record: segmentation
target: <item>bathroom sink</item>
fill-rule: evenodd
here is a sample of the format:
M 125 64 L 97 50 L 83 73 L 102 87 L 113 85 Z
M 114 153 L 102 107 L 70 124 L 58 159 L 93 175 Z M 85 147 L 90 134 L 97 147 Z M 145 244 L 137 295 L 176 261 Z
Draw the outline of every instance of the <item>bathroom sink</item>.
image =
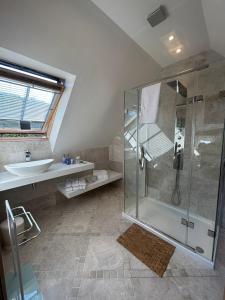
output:
M 22 176 L 27 176 L 36 175 L 45 172 L 50 166 L 53 163 L 54 159 L 43 159 L 45 160 L 40 160 L 27 162 L 17 163 L 5 165 L 5 169 L 11 173 L 15 175 Z

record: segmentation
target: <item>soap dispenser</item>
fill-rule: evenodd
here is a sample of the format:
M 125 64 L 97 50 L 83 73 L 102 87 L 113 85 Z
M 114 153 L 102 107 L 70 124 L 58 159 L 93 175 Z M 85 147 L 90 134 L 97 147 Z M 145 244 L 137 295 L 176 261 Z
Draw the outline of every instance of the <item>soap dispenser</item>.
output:
M 31 161 L 31 152 L 28 150 L 26 150 L 25 153 L 25 161 L 27 162 Z

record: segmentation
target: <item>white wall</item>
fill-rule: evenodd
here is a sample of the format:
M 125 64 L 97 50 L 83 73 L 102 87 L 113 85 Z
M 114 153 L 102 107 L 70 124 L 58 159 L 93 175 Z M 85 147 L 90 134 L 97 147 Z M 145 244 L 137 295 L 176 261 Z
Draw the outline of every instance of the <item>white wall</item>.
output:
M 155 78 L 160 70 L 159 65 L 136 44 L 92 3 L 87 0 L 40 0 L 36 1 L 30 0 L 1 0 L 0 11 L 0 46 L 77 75 L 77 79 L 72 94 L 58 137 L 55 152 L 60 153 L 74 150 L 109 145 L 112 139 L 122 128 L 123 100 L 123 90 Z

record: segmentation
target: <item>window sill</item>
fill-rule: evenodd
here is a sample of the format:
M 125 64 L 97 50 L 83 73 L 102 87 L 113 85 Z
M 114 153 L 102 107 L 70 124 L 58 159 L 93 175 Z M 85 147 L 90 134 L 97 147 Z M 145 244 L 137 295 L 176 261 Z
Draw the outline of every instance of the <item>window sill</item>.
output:
M 49 140 L 48 137 L 4 137 L 6 138 L 2 137 L 0 139 L 0 143 L 3 142 L 17 142 L 32 141 L 47 141 Z

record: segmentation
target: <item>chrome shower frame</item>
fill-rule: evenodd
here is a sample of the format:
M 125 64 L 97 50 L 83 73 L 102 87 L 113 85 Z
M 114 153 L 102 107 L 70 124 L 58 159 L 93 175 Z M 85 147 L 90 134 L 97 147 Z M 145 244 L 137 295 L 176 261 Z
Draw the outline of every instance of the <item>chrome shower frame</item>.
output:
M 212 260 L 207 259 L 196 252 L 191 248 L 189 246 L 177 241 L 171 237 L 150 225 L 145 223 L 139 219 L 138 213 L 139 201 L 139 189 L 137 189 L 136 210 L 136 217 L 132 217 L 125 212 L 125 196 L 124 199 L 124 206 L 123 217 L 131 221 L 136 223 L 166 240 L 181 248 L 186 250 L 194 256 L 207 263 L 211 267 L 213 268 L 215 264 L 217 247 L 219 231 L 222 216 L 221 209 L 223 200 L 224 202 L 225 189 L 225 185 L 224 181 L 225 177 L 225 147 L 224 143 L 225 139 L 225 133 L 224 131 L 223 144 L 223 151 L 221 155 L 221 163 L 219 185 L 217 203 L 216 217 L 215 224 L 215 233 L 213 251 L 213 255 Z M 205 69 L 209 67 L 208 63 L 206 65 L 198 66 L 199 67 L 184 70 L 174 75 L 163 77 L 159 79 L 137 86 L 131 89 L 137 89 L 138 93 L 137 125 L 138 124 L 139 118 L 140 107 L 141 97 L 141 89 L 145 87 L 159 82 L 166 81 L 170 79 L 175 79 L 179 76 L 191 73 Z M 202 100 L 202 95 L 198 96 L 193 96 L 191 100 L 189 99 L 192 103 L 197 102 Z M 139 151 L 137 151 L 137 160 L 136 170 L 138 174 L 140 168 L 139 163 L 140 162 Z M 136 176 L 136 185 L 138 188 L 139 182 L 139 176 Z M 137 146 L 139 143 L 138 130 L 137 132 Z M 193 141 L 193 135 L 191 141 L 192 145 L 190 146 L 193 147 L 194 146 Z M 125 91 L 124 93 L 124 108 L 125 106 Z M 124 178 L 125 176 L 125 164 L 124 166 Z M 125 115 L 124 118 L 125 121 Z

